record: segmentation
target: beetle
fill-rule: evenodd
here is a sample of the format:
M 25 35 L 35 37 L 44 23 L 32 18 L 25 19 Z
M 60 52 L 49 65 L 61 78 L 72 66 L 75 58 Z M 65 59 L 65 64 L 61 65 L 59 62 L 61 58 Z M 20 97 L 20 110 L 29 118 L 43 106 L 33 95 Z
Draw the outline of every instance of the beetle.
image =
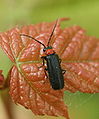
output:
M 44 45 L 46 44 L 44 44 L 31 36 L 24 34 L 20 34 L 20 36 L 24 36 L 30 38 L 34 40 L 42 45 L 43 45 L 44 49 L 43 48 L 43 53 L 44 53 L 41 58 L 43 61 L 43 65 L 38 68 L 40 68 L 45 65 L 45 62 L 46 60 L 47 68 L 45 68 L 45 73 L 47 76 L 46 72 L 47 70 L 48 74 L 47 78 L 49 78 L 50 82 L 51 85 L 54 90 L 59 90 L 64 88 L 64 78 L 63 76 L 66 71 L 67 70 L 63 70 L 61 67 L 61 60 L 58 55 L 59 54 L 56 54 L 52 47 L 52 46 L 49 45 L 52 37 L 54 33 L 55 29 L 57 25 L 57 21 L 59 20 L 56 20 L 56 22 L 52 30 L 52 34 L 51 32 L 49 39 L 48 40 L 47 46 Z

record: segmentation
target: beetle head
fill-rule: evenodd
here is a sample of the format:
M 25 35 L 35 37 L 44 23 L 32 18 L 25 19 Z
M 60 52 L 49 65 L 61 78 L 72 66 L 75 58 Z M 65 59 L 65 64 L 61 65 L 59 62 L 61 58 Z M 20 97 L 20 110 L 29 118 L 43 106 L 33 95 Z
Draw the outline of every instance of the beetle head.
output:
M 49 49 L 52 49 L 52 46 L 49 46 L 45 48 L 44 47 L 43 52 L 44 52 Z

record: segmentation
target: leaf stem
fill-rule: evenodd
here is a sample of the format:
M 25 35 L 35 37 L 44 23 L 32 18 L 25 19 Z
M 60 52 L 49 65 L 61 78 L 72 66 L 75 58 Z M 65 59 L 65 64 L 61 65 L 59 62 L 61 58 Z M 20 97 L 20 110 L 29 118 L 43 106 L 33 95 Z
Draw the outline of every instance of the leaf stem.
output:
M 5 91 L 2 91 L 0 95 L 1 97 L 1 99 L 3 103 L 5 110 L 6 116 L 7 114 L 7 119 L 15 119 L 12 111 L 12 105 L 8 92 L 8 90 L 3 90 Z

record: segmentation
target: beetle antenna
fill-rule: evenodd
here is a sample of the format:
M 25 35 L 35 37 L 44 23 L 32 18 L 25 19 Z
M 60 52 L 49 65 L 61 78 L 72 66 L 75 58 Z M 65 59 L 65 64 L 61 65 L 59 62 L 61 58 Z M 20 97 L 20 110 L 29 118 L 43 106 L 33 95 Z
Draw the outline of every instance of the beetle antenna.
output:
M 49 44 L 54 33 L 55 29 L 57 25 L 58 20 L 56 20 L 56 22 L 54 26 L 51 34 L 50 33 L 50 37 L 49 37 L 47 46 L 49 46 Z
M 44 46 L 45 49 L 47 47 L 42 43 L 33 37 L 25 34 L 20 34 L 20 36 L 24 36 L 32 39 Z

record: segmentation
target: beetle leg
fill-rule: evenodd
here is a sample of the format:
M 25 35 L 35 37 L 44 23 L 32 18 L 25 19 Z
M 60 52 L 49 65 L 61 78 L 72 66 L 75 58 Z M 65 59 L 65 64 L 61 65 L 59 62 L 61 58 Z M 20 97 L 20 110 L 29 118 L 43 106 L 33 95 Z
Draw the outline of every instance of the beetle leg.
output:
M 63 70 L 62 68 L 62 74 L 64 75 L 66 71 L 67 70 Z
M 61 61 L 63 60 L 59 59 L 59 63 L 61 63 Z
M 43 64 L 37 68 L 42 68 L 45 64 L 44 59 L 45 58 L 41 57 L 43 61 Z
M 45 68 L 46 71 L 49 71 L 47 70 L 49 69 Z
M 45 68 L 44 72 L 48 80 L 48 76 L 46 71 L 49 69 Z

